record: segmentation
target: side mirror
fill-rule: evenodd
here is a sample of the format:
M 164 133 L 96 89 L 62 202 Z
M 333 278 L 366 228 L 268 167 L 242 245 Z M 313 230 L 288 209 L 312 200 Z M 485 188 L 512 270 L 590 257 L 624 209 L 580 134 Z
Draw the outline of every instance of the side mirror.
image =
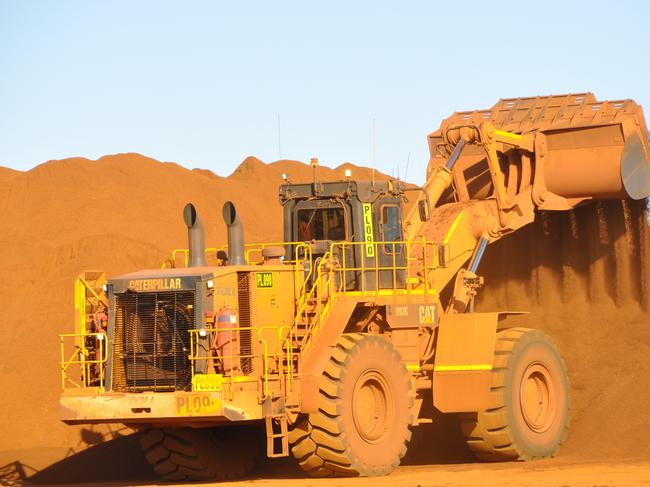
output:
M 428 205 L 426 200 L 420 200 L 418 203 L 419 217 L 421 222 L 425 222 L 429 221 L 430 217 L 429 205 Z

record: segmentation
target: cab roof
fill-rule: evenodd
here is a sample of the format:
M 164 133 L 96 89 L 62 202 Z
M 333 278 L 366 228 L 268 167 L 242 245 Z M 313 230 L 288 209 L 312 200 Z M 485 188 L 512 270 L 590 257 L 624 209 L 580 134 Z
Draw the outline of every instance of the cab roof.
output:
M 348 199 L 354 197 L 363 202 L 371 202 L 376 200 L 378 196 L 384 195 L 395 197 L 403 194 L 403 190 L 401 181 L 389 180 L 374 181 L 364 180 L 341 180 L 337 181 L 318 181 L 310 183 L 303 183 L 295 184 L 289 183 L 280 185 L 279 190 L 279 199 L 282 204 L 291 200 L 335 198 Z

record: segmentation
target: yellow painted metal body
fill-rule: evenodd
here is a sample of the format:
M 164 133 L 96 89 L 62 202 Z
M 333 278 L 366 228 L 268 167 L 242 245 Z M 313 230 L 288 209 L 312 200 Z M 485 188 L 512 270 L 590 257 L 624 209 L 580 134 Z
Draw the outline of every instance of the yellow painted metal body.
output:
M 498 313 L 469 313 L 467 314 L 446 314 L 441 316 L 438 328 L 438 341 L 444 345 L 437 348 L 434 362 L 433 387 L 434 407 L 443 412 L 470 412 L 489 408 L 489 391 L 498 317 Z
M 97 288 L 84 277 L 75 286 L 76 333 L 61 337 L 62 420 L 71 423 L 98 422 L 123 422 L 138 425 L 202 426 L 224 422 L 274 418 L 284 413 L 291 422 L 301 413 L 318 413 L 317 392 L 322 373 L 342 332 L 383 333 L 400 353 L 418 388 L 433 388 L 433 405 L 443 412 L 478 411 L 487 408 L 498 313 L 456 313 L 454 306 L 442 307 L 439 296 L 456 280 L 451 293 L 480 285 L 480 278 L 463 267 L 479 253 L 478 242 L 490 243 L 534 221 L 536 210 L 568 210 L 588 200 L 630 197 L 637 199 L 650 195 L 648 134 L 640 107 L 630 100 L 600 103 L 590 94 L 571 95 L 500 100 L 491 110 L 455 113 L 428 137 L 431 156 L 424 192 L 432 206 L 422 222 L 417 206 L 403 219 L 404 242 L 382 242 L 384 221 L 376 215 L 375 201 L 384 198 L 398 205 L 404 195 L 388 183 L 381 193 L 355 184 L 362 225 L 344 231 L 350 241 L 336 241 L 327 248 L 318 247 L 318 242 L 279 242 L 245 245 L 246 265 L 224 266 L 219 257 L 226 246 L 206 248 L 207 266 L 193 271 L 201 274 L 200 286 L 212 282 L 209 289 L 196 289 L 207 299 L 195 326 L 186 333 L 192 390 L 159 393 L 155 392 L 129 393 L 115 392 L 105 383 L 104 366 L 111 351 L 99 345 L 93 357 L 87 345 L 99 339 L 89 325 L 89 306 L 102 300 Z M 351 182 L 325 197 L 316 181 L 304 200 L 320 199 L 333 211 L 340 199 L 353 194 Z M 176 249 L 159 274 L 180 279 L 189 259 L 188 249 Z M 263 250 L 271 246 L 283 246 L 294 260 L 264 259 Z M 227 325 L 217 319 L 223 310 L 237 310 L 235 322 Z M 290 202 L 289 185 L 282 185 L 280 201 Z M 455 286 L 466 276 L 478 283 Z M 448 158 L 458 146 L 458 157 L 447 166 Z M 299 238 L 287 228 L 287 239 Z M 339 238 L 322 237 L 320 244 Z
M 71 360 L 62 346 L 62 419 L 70 423 L 99 422 L 103 419 L 130 423 L 165 424 L 212 420 L 260 419 L 264 417 L 262 405 L 279 397 L 284 398 L 285 407 L 298 411 L 309 407 L 305 386 L 320 377 L 318 369 L 322 354 L 345 328 L 351 313 L 359 303 L 389 304 L 438 303 L 438 292 L 434 284 L 435 273 L 445 263 L 440 261 L 444 246 L 419 238 L 401 242 L 335 242 L 318 263 L 312 262 L 310 247 L 303 243 L 290 244 L 300 249 L 299 258 L 283 263 L 254 262 L 259 250 L 270 244 L 250 245 L 247 254 L 252 263 L 245 266 L 219 266 L 206 268 L 214 284 L 210 297 L 212 313 L 205 317 L 204 327 L 189 330 L 189 360 L 191 364 L 192 388 L 188 401 L 206 401 L 206 405 L 171 414 L 178 406 L 174 401 L 157 399 L 160 395 L 186 397 L 188 393 L 143 393 L 139 396 L 153 405 L 132 406 L 136 396 L 108 391 L 102 375 L 98 388 L 83 383 L 71 388 L 68 371 L 73 362 L 87 368 L 96 364 L 78 351 Z M 248 360 L 252 363 L 249 374 L 235 369 L 219 370 L 213 355 L 207 352 L 219 333 L 227 337 L 226 342 L 247 332 L 251 337 L 250 353 L 244 355 L 237 349 L 218 358 L 225 364 Z M 239 308 L 239 323 L 229 327 L 217 326 L 216 319 L 220 309 Z M 388 273 L 396 283 L 398 273 L 405 275 L 404 286 L 386 289 L 371 285 L 372 276 L 377 283 L 379 273 Z M 333 255 L 346 256 L 356 248 L 373 257 L 369 263 L 364 259 L 357 265 L 344 259 L 336 260 Z M 356 272 L 361 276 L 358 286 L 349 289 L 345 276 Z M 246 291 L 249 302 L 245 324 L 239 294 Z M 380 249 L 392 249 L 392 261 L 380 262 Z M 251 276 L 245 290 L 238 286 L 238 278 L 243 272 Z M 417 358 L 407 364 L 412 373 L 419 373 L 420 364 Z M 400 248 L 409 258 L 400 265 L 395 257 Z M 217 399 L 220 405 L 211 410 L 207 403 Z M 90 408 L 97 408 L 103 412 L 88 413 Z M 174 255 L 185 255 L 185 250 L 177 250 Z M 95 396 L 111 397 L 111 401 L 99 399 Z M 102 354 L 101 363 L 106 363 L 106 356 Z

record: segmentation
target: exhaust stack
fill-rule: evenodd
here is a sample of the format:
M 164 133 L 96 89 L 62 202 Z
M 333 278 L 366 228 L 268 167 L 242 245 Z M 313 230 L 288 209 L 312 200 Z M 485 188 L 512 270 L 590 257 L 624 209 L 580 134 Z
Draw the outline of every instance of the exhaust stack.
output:
M 189 267 L 201 267 L 206 266 L 205 253 L 205 249 L 204 228 L 201 219 L 192 203 L 189 203 L 184 207 L 183 214 L 184 221 L 188 229 Z
M 228 265 L 246 265 L 244 247 L 244 233 L 243 224 L 240 220 L 234 204 L 230 201 L 228 201 L 224 204 L 222 212 L 224 220 L 228 228 Z

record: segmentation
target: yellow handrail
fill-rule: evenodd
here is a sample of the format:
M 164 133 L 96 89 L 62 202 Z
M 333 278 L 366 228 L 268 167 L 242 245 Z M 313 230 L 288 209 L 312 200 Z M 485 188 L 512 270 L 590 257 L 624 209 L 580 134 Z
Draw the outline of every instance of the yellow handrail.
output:
M 332 244 L 330 251 L 333 255 L 342 255 L 343 259 L 342 264 L 332 269 L 332 273 L 340 275 L 343 280 L 342 294 L 378 293 L 392 290 L 401 294 L 432 294 L 434 287 L 430 277 L 433 271 L 442 266 L 438 261 L 429 262 L 429 249 L 442 247 L 438 244 L 427 241 L 422 238 L 408 241 L 380 241 L 372 243 L 375 248 L 374 265 L 368 266 L 365 261 L 367 259 L 361 259 L 360 266 L 348 266 L 346 257 L 348 249 L 357 247 L 363 249 L 368 245 L 364 242 L 337 242 Z M 345 272 L 360 272 L 360 288 L 349 290 L 345 278 Z M 392 278 L 392 286 L 387 288 L 381 288 L 378 284 L 382 272 L 388 273 Z M 390 262 L 383 264 L 379 262 L 379 251 L 381 247 L 390 248 L 392 251 L 382 251 L 385 256 L 389 258 Z M 398 286 L 398 275 L 399 271 L 404 271 L 404 286 Z M 368 273 L 374 274 L 375 280 L 375 286 L 369 286 L 367 280 Z M 418 280 L 418 286 L 423 288 L 416 291 L 408 287 L 414 279 Z M 404 262 L 398 265 L 397 256 L 404 252 Z M 420 256 L 414 257 L 417 251 L 421 252 Z
M 297 302 L 292 328 L 297 331 L 301 325 L 306 327 L 300 341 L 302 353 L 316 335 L 330 310 L 333 298 L 337 295 L 389 295 L 393 294 L 408 295 L 436 294 L 435 287 L 430 281 L 433 271 L 441 265 L 437 258 L 438 253 L 434 252 L 435 262 L 429 262 L 429 248 L 440 248 L 439 244 L 427 241 L 423 236 L 407 241 L 376 241 L 372 243 L 374 247 L 374 265 L 366 266 L 366 258 L 360 259 L 360 266 L 348 266 L 347 258 L 348 250 L 352 249 L 353 253 L 364 255 L 368 242 L 333 242 L 316 267 L 313 285 L 309 290 L 304 290 Z M 346 276 L 348 272 L 360 273 L 360 288 L 349 289 Z M 391 288 L 383 289 L 380 285 L 380 275 L 387 271 L 392 278 Z M 368 284 L 368 273 L 374 275 L 375 283 L 371 290 Z M 389 256 L 389 263 L 381 263 L 379 258 L 381 254 Z M 397 256 L 404 252 L 404 263 L 398 265 Z M 403 285 L 398 285 L 398 275 L 404 272 Z M 338 277 L 340 282 L 339 289 L 334 288 Z M 336 255 L 341 255 L 342 263 L 336 261 Z M 313 313 L 313 317 L 308 318 L 308 313 Z M 354 252 L 358 246 L 360 252 Z
M 60 339 L 61 357 L 60 363 L 61 379 L 62 389 L 66 389 L 68 382 L 78 388 L 92 386 L 92 380 L 97 379 L 100 393 L 105 392 L 105 373 L 104 369 L 107 359 L 107 338 L 106 333 L 77 333 L 59 334 Z M 99 345 L 97 349 L 99 357 L 91 361 L 86 355 L 86 349 L 74 343 L 72 353 L 66 361 L 66 353 L 65 342 L 66 338 L 80 339 L 83 343 L 86 337 L 93 337 Z M 68 376 L 68 369 L 73 365 L 80 365 L 82 386 Z M 97 365 L 98 370 L 94 375 L 92 372 L 92 365 Z
M 313 286 L 308 292 L 304 292 L 303 297 L 299 299 L 297 308 L 292 325 L 292 330 L 297 328 L 302 322 L 306 315 L 307 310 L 307 306 L 312 299 L 316 296 L 318 297 L 315 308 L 316 313 L 313 319 L 310 323 L 304 322 L 306 328 L 303 335 L 300 340 L 301 348 L 305 348 L 315 333 L 318 329 L 318 325 L 325 317 L 328 311 L 332 293 L 327 292 L 327 302 L 324 306 L 321 300 L 322 292 L 324 286 L 330 287 L 331 275 L 331 265 L 332 255 L 329 250 L 323 256 L 319 262 L 316 272 L 316 278 Z
M 260 252 L 265 248 L 272 246 L 285 246 L 289 245 L 294 247 L 294 254 L 298 255 L 297 250 L 303 247 L 310 248 L 307 242 L 264 242 L 262 243 L 251 243 L 245 244 L 245 259 L 248 264 L 256 264 L 261 262 L 261 260 L 257 260 L 250 257 L 256 252 Z M 169 263 L 174 266 L 180 255 L 183 259 L 183 266 L 187 268 L 189 261 L 189 249 L 185 248 L 173 249 L 171 257 L 161 265 L 161 269 L 167 268 Z M 227 251 L 227 245 L 223 245 L 218 247 L 209 247 L 205 248 L 205 254 L 216 256 L 217 252 L 222 250 Z M 297 258 L 292 261 L 284 261 L 290 263 L 296 262 Z
M 255 327 L 249 326 L 241 327 L 190 329 L 190 353 L 187 359 L 190 361 L 192 378 L 197 374 L 196 365 L 199 361 L 208 364 L 205 368 L 206 372 L 210 366 L 210 362 L 217 358 L 223 363 L 232 366 L 228 370 L 224 370 L 220 375 L 231 384 L 228 392 L 232 393 L 235 382 L 248 382 L 257 381 L 260 385 L 260 401 L 265 400 L 269 394 L 270 381 L 275 380 L 272 376 L 276 375 L 281 387 L 286 387 L 290 392 L 292 385 L 292 361 L 293 357 L 291 328 L 285 325 L 271 326 Z M 241 354 L 238 346 L 231 354 L 214 356 L 210 353 L 211 349 L 199 344 L 199 339 L 204 339 L 211 343 L 218 334 L 227 333 L 229 337 L 240 336 L 242 331 L 248 331 L 256 333 L 257 342 L 261 350 L 257 353 Z M 241 359 L 256 360 L 260 366 L 249 374 L 244 374 L 241 370 Z M 268 336 L 264 333 L 271 331 L 276 341 L 276 353 L 269 353 Z M 277 372 L 270 372 L 269 358 L 277 358 Z M 286 359 L 286 371 L 283 365 L 283 358 Z M 201 349 L 203 349 L 207 353 L 201 353 Z M 238 370 L 242 375 L 237 375 Z

